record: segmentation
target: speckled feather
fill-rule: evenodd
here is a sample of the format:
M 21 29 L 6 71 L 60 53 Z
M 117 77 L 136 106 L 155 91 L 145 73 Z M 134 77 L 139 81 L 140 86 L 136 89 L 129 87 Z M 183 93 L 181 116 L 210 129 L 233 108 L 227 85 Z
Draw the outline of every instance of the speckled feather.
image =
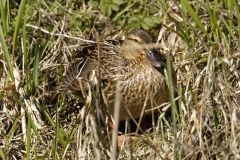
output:
M 80 58 L 74 64 L 70 66 L 59 88 L 60 92 L 72 91 L 76 92 L 82 90 L 78 79 L 81 79 L 85 90 L 86 90 L 91 86 L 95 86 L 96 80 L 98 76 L 96 68 L 98 68 L 98 47 L 99 45 L 100 61 L 100 73 L 101 81 L 100 83 L 107 100 L 107 106 L 113 115 L 116 89 L 116 84 L 119 83 L 119 87 L 121 102 L 120 115 L 119 119 L 123 120 L 140 117 L 144 104 L 145 100 L 147 100 L 146 110 L 156 106 L 155 104 L 159 105 L 165 102 L 169 101 L 169 93 L 165 78 L 161 72 L 153 66 L 151 58 L 147 58 L 148 50 L 146 49 L 138 49 L 134 48 L 147 43 L 152 43 L 151 36 L 143 30 L 134 30 L 129 33 L 122 45 L 117 41 L 107 41 L 103 43 L 83 44 L 76 48 L 76 56 Z M 154 62 L 156 65 L 156 62 L 165 64 L 167 62 L 161 62 L 162 59 L 157 58 Z M 129 110 L 133 117 L 130 117 L 125 108 Z M 128 45 L 133 48 L 124 49 L 123 48 Z M 162 68 L 166 66 L 154 66 Z M 151 99 L 153 103 L 151 106 Z M 151 113 L 145 113 L 146 115 Z

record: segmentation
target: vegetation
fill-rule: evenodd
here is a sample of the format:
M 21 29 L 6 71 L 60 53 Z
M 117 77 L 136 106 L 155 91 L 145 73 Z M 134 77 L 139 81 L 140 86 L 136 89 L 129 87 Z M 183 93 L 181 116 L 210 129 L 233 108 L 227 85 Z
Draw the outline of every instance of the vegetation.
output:
M 53 2 L 36 0 L 32 1 L 23 0 L 19 1 L 9 0 L 0 0 L 0 7 L 0 135 L 0 159 L 110 159 L 138 159 L 196 159 L 239 159 L 240 153 L 240 129 L 239 125 L 240 113 L 240 45 L 240 3 L 236 0 L 200 0 L 192 1 L 182 0 L 178 1 L 156 0 L 127 1 L 121 0 L 93 0 L 87 1 L 69 0 L 65 1 L 57 0 Z M 61 94 L 56 94 L 56 88 L 73 56 L 68 47 L 76 44 L 99 40 L 120 38 L 132 28 L 142 28 L 148 30 L 155 38 L 163 53 L 170 54 L 178 79 L 178 94 L 180 99 L 176 102 L 180 112 L 175 114 L 176 121 L 169 122 L 162 116 L 169 105 L 167 104 L 160 109 L 161 115 L 152 132 L 140 135 L 131 148 L 126 146 L 118 149 L 117 157 L 113 157 L 113 151 L 110 132 L 106 134 L 99 126 L 93 107 L 85 106 L 75 95 Z

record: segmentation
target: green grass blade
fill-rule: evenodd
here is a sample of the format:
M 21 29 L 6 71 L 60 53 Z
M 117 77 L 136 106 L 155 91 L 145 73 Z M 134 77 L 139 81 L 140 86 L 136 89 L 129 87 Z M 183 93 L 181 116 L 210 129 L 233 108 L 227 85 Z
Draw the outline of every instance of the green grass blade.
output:
M 6 5 L 7 0 L 6 2 L 6 0 L 1 0 L 0 3 L 0 7 L 1 17 L 0 21 L 3 25 L 3 32 L 5 36 L 7 34 L 9 30 L 8 15 L 8 10 L 6 9 L 8 5 Z
M 56 146 L 57 143 L 56 138 L 53 138 L 52 143 L 52 159 L 55 160 L 56 160 L 57 150 L 57 144 Z
M 29 95 L 30 91 L 30 87 L 28 86 L 32 85 L 29 83 L 31 83 L 30 81 L 30 77 L 28 73 L 29 72 L 28 65 L 29 59 L 28 59 L 29 57 L 28 52 L 27 37 L 27 33 L 26 26 L 28 18 L 27 17 L 29 16 L 25 16 L 24 18 L 23 25 L 23 33 L 22 37 L 23 41 L 23 53 L 24 63 L 23 61 L 24 70 L 23 70 L 25 73 L 25 83 L 26 83 L 25 87 L 26 85 L 25 89 L 26 95 Z M 29 8 L 29 4 L 27 4 L 26 7 L 26 13 L 28 12 Z
M 22 18 L 24 10 L 25 10 L 25 6 L 26 0 L 22 0 L 19 8 L 17 17 L 16 22 L 15 28 L 14 31 L 14 36 L 13 45 L 12 54 L 13 56 L 15 51 L 15 47 L 17 44 L 17 40 L 19 40 L 18 36 L 20 28 L 22 22 Z
M 192 8 L 187 0 L 182 0 L 182 1 L 186 7 L 192 17 L 197 25 L 202 31 L 205 35 L 207 37 L 208 41 L 211 41 L 211 39 L 207 32 L 204 28 L 204 27 L 201 22 L 197 15 L 194 11 L 193 8 Z
M 10 61 L 10 56 L 8 50 L 8 49 L 4 36 L 1 24 L 0 27 L 0 42 L 1 42 L 4 55 L 5 60 L 7 63 L 8 70 L 10 73 L 11 78 L 14 82 L 14 78 L 12 65 Z
M 41 55 L 40 51 L 41 53 L 39 46 L 40 44 L 39 39 L 35 46 L 35 53 L 34 58 L 33 73 L 32 77 L 33 81 L 33 91 L 35 92 L 38 85 L 38 80 L 39 70 L 38 65 L 41 57 L 40 53 Z
M 55 140 L 53 142 L 53 151 L 52 149 L 53 153 L 53 159 L 56 159 L 57 151 L 57 147 L 59 136 L 59 118 L 58 105 L 56 105 L 56 118 L 55 127 L 56 125 L 55 130 Z
M 172 76 L 172 69 L 170 57 L 170 53 L 168 51 L 167 56 L 167 72 L 165 72 L 167 82 L 169 89 L 170 98 L 171 108 L 171 112 L 173 124 L 174 143 L 174 159 L 176 159 L 178 155 L 177 144 L 177 137 L 176 132 L 177 134 L 176 130 L 177 132 L 176 125 L 176 116 L 178 112 L 177 109 L 176 104 L 174 100 L 174 90 Z
M 26 160 L 28 160 L 30 157 L 30 151 L 31 137 L 31 120 L 30 122 L 31 117 L 29 113 L 27 113 L 28 120 L 27 129 L 26 144 Z
M 5 158 L 2 148 L 0 148 L 0 158 L 3 160 L 5 160 Z

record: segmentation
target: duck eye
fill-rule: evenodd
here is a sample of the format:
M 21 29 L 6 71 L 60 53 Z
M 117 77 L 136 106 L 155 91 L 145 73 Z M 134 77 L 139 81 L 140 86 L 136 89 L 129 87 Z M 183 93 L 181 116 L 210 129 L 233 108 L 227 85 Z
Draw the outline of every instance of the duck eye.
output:
M 133 40 L 138 43 L 138 40 L 136 39 Z

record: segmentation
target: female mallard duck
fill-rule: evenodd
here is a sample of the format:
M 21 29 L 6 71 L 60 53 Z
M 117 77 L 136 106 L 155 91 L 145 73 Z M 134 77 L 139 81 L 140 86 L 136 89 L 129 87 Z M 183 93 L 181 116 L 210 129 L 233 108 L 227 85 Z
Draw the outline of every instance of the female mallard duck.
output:
M 77 49 L 77 55 L 80 59 L 69 68 L 59 89 L 63 92 L 69 91 L 76 91 L 87 90 L 96 85 L 99 78 L 100 80 L 99 84 L 101 84 L 102 91 L 106 98 L 106 106 L 113 115 L 116 90 L 117 85 L 120 95 L 121 104 L 119 121 L 140 117 L 142 111 L 145 105 L 146 105 L 145 109 L 149 109 L 165 102 L 169 101 L 169 93 L 165 78 L 162 72 L 162 67 L 165 67 L 165 63 L 155 57 L 155 53 L 146 48 L 145 44 L 152 43 L 152 38 L 146 31 L 139 29 L 135 29 L 129 33 L 123 43 L 116 41 L 109 41 L 97 43 L 80 45 Z M 142 112 L 146 115 L 151 113 Z M 154 67 L 161 68 L 158 70 Z

